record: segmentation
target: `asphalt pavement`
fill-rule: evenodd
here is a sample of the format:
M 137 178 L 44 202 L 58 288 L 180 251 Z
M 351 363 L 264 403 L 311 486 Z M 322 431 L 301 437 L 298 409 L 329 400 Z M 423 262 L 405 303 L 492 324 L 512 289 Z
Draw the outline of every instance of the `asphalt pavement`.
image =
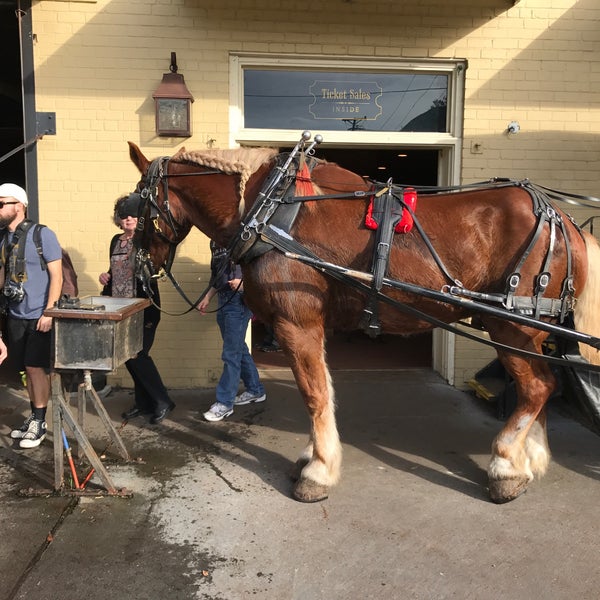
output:
M 132 493 L 108 497 L 94 475 L 84 496 L 46 494 L 54 482 L 52 434 L 37 450 L 20 450 L 7 434 L 25 417 L 28 405 L 22 390 L 2 386 L 0 464 L 0 600 L 163 599 L 233 600 L 251 598 L 270 600 L 423 599 L 596 599 L 600 588 L 599 547 L 600 437 L 569 416 L 559 400 L 551 402 L 548 432 L 554 459 L 545 478 L 532 484 L 527 493 L 511 503 L 497 506 L 488 500 L 485 474 L 492 439 L 501 426 L 494 408 L 469 394 L 450 387 L 429 369 L 390 371 L 334 371 L 338 407 L 338 422 L 344 448 L 343 479 L 323 503 L 303 504 L 292 500 L 289 471 L 306 442 L 309 422 L 289 369 L 263 371 L 268 401 L 238 408 L 224 423 L 206 423 L 201 416 L 213 400 L 213 389 L 172 391 L 177 409 L 158 427 L 139 417 L 119 430 L 133 460 L 126 462 L 112 452 L 100 421 L 89 406 L 86 430 L 118 488 Z M 103 401 L 116 426 L 121 427 L 120 413 L 132 404 L 131 390 L 115 390 Z M 88 468 L 76 461 L 80 479 Z

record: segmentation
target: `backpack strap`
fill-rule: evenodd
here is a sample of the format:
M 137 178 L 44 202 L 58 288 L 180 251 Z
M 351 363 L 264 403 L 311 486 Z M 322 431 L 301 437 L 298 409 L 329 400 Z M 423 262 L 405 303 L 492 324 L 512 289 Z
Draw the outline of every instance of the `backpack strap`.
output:
M 0 231 L 0 266 L 4 266 L 7 254 L 6 249 L 6 242 L 8 235 L 8 230 L 5 228 Z
M 25 255 L 26 237 L 29 230 L 34 225 L 33 221 L 26 219 L 19 224 L 15 231 L 15 233 L 11 242 L 6 249 L 5 256 L 6 258 L 7 272 L 12 261 L 10 259 L 14 248 L 17 247 L 17 255 L 14 264 L 14 273 L 10 274 L 15 281 L 23 282 L 26 278 L 26 266 Z M 23 235 L 23 243 L 19 243 Z
M 43 251 L 41 233 L 42 228 L 46 226 L 42 224 L 36 224 L 34 229 L 33 236 L 33 240 L 39 257 L 42 270 L 47 270 L 47 264 L 43 256 Z

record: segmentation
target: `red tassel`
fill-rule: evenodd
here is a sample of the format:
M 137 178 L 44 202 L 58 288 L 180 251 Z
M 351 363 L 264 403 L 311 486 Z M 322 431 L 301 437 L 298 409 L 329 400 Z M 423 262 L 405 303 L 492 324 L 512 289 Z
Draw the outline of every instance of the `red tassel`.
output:
M 312 183 L 310 171 L 302 153 L 300 157 L 300 162 L 299 167 L 296 173 L 295 194 L 297 196 L 308 196 L 315 195 L 315 191 Z

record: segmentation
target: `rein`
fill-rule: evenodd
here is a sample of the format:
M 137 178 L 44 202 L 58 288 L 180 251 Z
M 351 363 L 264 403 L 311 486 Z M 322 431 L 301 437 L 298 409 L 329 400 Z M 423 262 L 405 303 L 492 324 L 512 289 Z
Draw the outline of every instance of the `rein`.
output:
M 149 217 L 153 226 L 153 233 L 169 245 L 169 254 L 167 260 L 156 273 L 151 263 L 148 250 L 140 248 L 136 255 L 137 270 L 142 271 L 141 278 L 151 303 L 162 312 L 171 316 L 182 316 L 194 310 L 206 296 L 211 287 L 210 282 L 194 302 L 186 294 L 171 271 L 175 258 L 176 249 L 179 243 L 178 237 L 183 225 L 176 220 L 170 208 L 168 182 L 170 178 L 223 174 L 220 169 L 211 169 L 189 173 L 168 173 L 169 157 L 161 157 L 154 160 L 149 167 L 145 178 L 147 183 L 140 193 L 142 203 L 138 212 L 138 232 L 143 232 L 145 225 L 145 219 L 144 214 L 149 210 Z M 165 310 L 154 301 L 151 286 L 147 285 L 147 279 L 156 279 L 167 276 L 180 295 L 189 306 L 187 310 L 177 313 L 172 313 Z M 164 233 L 160 226 L 161 219 L 171 230 L 174 237 L 170 238 Z M 161 183 L 163 191 L 163 206 L 158 205 L 158 187 Z M 225 304 L 229 303 L 238 292 L 240 283 Z M 218 312 L 218 308 L 205 312 L 209 313 Z
M 600 204 L 600 198 L 588 195 L 580 195 L 557 190 L 533 183 L 529 179 L 517 180 L 506 178 L 495 177 L 483 181 L 453 186 L 419 186 L 410 184 L 402 185 L 394 184 L 392 189 L 402 189 L 409 187 L 423 195 L 431 195 L 474 190 L 491 189 L 516 186 L 525 187 L 541 190 L 551 199 L 579 206 L 596 208 L 595 204 Z M 307 196 L 291 196 L 280 200 L 285 204 L 298 202 L 331 199 L 361 199 L 375 195 L 376 191 L 356 191 L 340 194 L 317 195 Z M 380 182 L 369 180 L 374 184 L 380 184 Z M 586 222 L 597 217 L 591 217 Z M 590 206 L 586 202 L 592 203 Z
M 168 167 L 170 157 L 164 156 L 153 160 L 148 169 L 146 175 L 142 180 L 146 186 L 140 192 L 141 204 L 138 211 L 138 229 L 140 237 L 145 229 L 145 213 L 149 210 L 155 234 L 163 241 L 169 244 L 169 255 L 165 264 L 161 265 L 158 273 L 154 270 L 148 250 L 140 248 L 136 254 L 136 270 L 139 274 L 145 288 L 151 295 L 151 288 L 146 284 L 147 278 L 157 278 L 163 275 L 167 275 L 180 295 L 191 307 L 180 315 L 195 309 L 205 296 L 210 287 L 203 292 L 196 302 L 192 303 L 174 277 L 171 271 L 175 256 L 176 248 L 180 240 L 177 239 L 181 226 L 174 217 L 170 209 L 168 194 L 168 179 L 174 177 L 220 174 L 225 173 L 219 169 L 209 169 L 192 173 L 184 173 L 168 174 Z M 321 142 L 323 138 L 318 134 L 308 148 L 304 146 L 311 136 L 310 132 L 304 130 L 300 140 L 289 154 L 284 164 L 275 167 L 274 171 L 267 179 L 267 184 L 257 198 L 256 205 L 261 197 L 268 200 L 271 194 L 288 174 L 289 168 L 295 157 L 300 152 L 306 157 L 314 155 L 314 147 Z M 159 219 L 165 221 L 175 235 L 174 239 L 167 237 L 160 227 Z M 163 188 L 163 207 L 158 206 L 158 185 L 162 182 Z
M 138 209 L 138 223 L 136 232 L 141 236 L 145 228 L 147 217 L 151 220 L 154 234 L 169 245 L 169 253 L 166 262 L 156 271 L 151 263 L 149 251 L 139 246 L 136 255 L 136 271 L 153 305 L 166 314 L 173 316 L 181 316 L 196 308 L 208 292 L 210 286 L 205 289 L 195 302 L 191 301 L 185 293 L 173 275 L 171 269 L 175 259 L 176 249 L 179 242 L 178 237 L 183 225 L 176 220 L 170 208 L 169 198 L 168 179 L 172 177 L 187 175 L 199 175 L 219 173 L 221 171 L 213 170 L 187 174 L 168 174 L 168 167 L 170 157 L 161 157 L 152 161 L 143 180 L 146 186 L 139 192 L 141 203 Z M 169 278 L 175 288 L 190 307 L 186 311 L 179 313 L 170 313 L 159 306 L 154 300 L 151 286 L 147 284 L 149 279 L 157 279 L 165 275 Z M 164 233 L 160 225 L 161 220 L 171 229 L 173 239 Z M 161 183 L 163 191 L 163 202 L 162 207 L 157 203 L 158 193 L 158 187 Z

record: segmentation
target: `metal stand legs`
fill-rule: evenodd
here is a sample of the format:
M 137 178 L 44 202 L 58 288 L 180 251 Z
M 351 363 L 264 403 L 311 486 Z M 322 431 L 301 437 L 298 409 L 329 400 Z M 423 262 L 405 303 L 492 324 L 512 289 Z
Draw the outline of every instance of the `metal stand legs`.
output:
M 86 410 L 86 400 L 90 400 L 117 450 L 121 457 L 128 461 L 130 457 L 120 436 L 115 428 L 91 382 L 91 372 L 86 370 L 84 374 L 84 381 L 78 388 L 78 418 L 75 420 L 66 401 L 60 373 L 52 373 L 51 378 L 53 420 L 54 454 L 55 475 L 54 484 L 55 491 L 77 495 L 81 495 L 85 493 L 83 489 L 65 490 L 64 474 L 63 431 L 64 423 L 73 432 L 78 446 L 77 453 L 79 457 L 85 456 L 100 479 L 108 495 L 132 495 L 125 490 L 116 488 L 108 472 L 89 441 L 84 430 L 84 422 Z M 94 491 L 94 496 L 99 493 Z

